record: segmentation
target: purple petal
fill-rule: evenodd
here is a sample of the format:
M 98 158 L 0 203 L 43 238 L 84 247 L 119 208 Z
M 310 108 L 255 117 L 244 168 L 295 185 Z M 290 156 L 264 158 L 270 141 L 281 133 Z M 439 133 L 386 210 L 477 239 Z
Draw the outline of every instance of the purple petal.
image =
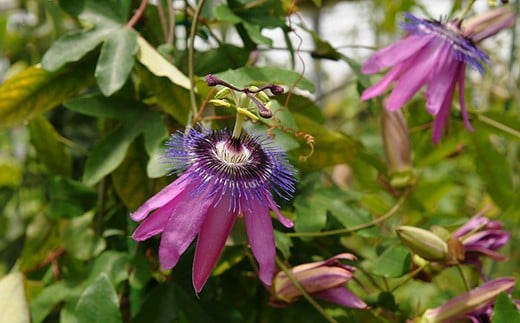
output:
M 458 86 L 459 102 L 462 115 L 465 126 L 469 131 L 474 131 L 474 130 L 470 123 L 468 114 L 467 109 L 465 103 L 464 95 L 465 81 L 465 68 L 463 68 L 461 72 L 459 74 Z
M 159 192 L 149 199 L 141 206 L 134 212 L 129 215 L 135 221 L 141 221 L 152 211 L 165 205 L 172 200 L 183 191 L 184 191 L 191 181 L 185 180 L 189 173 L 189 171 L 178 178 L 173 182 L 165 187 Z
M 147 239 L 157 234 L 162 233 L 176 205 L 177 201 L 173 200 L 168 203 L 160 208 L 156 211 L 150 216 L 145 219 L 137 228 L 133 234 L 132 238 L 137 241 L 142 241 Z
M 364 90 L 361 97 L 361 101 L 365 101 L 371 98 L 381 95 L 391 83 L 397 79 L 401 73 L 401 72 L 406 64 L 402 63 L 397 65 L 387 73 L 384 77 L 380 79 L 378 83 Z
M 291 228 L 294 224 L 293 221 L 283 216 L 278 207 L 270 195 L 268 194 L 266 197 L 267 202 L 270 208 L 274 211 L 277 216 L 278 221 L 287 228 Z
M 407 66 L 403 68 L 403 72 L 400 76 L 390 96 L 386 102 L 386 106 L 389 110 L 393 111 L 398 109 L 411 99 L 416 92 L 424 85 L 437 65 L 443 54 L 442 47 L 433 44 L 423 48 L 407 62 Z
M 444 98 L 443 96 L 444 101 L 441 106 L 435 117 L 433 128 L 433 139 L 432 139 L 434 143 L 438 143 L 441 137 L 446 124 L 449 120 L 449 114 L 451 110 L 453 95 L 455 87 L 453 86 L 449 88 L 447 93 L 444 93 Z M 464 68 L 464 65 L 459 65 L 459 68 Z
M 164 269 L 169 269 L 175 266 L 182 254 L 192 242 L 199 230 L 201 225 L 204 220 L 205 216 L 214 203 L 214 199 L 207 196 L 205 193 L 196 198 L 186 195 L 178 201 L 166 226 L 161 239 L 159 250 L 159 257 L 161 265 Z
M 379 50 L 369 58 L 364 64 L 361 70 L 362 74 L 374 74 L 385 68 L 399 64 L 412 56 L 418 51 L 428 44 L 432 39 L 434 37 L 411 35 L 391 45 Z
M 484 227 L 490 220 L 481 213 L 478 213 L 470 219 L 462 226 L 455 231 L 453 233 L 453 237 L 456 238 L 460 238 L 473 231 L 478 228 Z
M 343 286 L 340 286 L 335 288 L 320 292 L 315 293 L 311 294 L 317 298 L 318 298 L 332 302 L 346 307 L 358 309 L 364 309 L 368 307 L 364 302 Z
M 259 265 L 259 279 L 265 284 L 269 286 L 272 284 L 272 279 L 275 268 L 275 248 L 273 228 L 268 209 L 255 199 L 256 200 L 251 201 L 252 211 L 244 207 L 243 208 L 247 234 L 253 253 Z
M 229 200 L 231 198 L 229 193 L 226 193 L 218 204 L 210 209 L 207 213 L 199 233 L 193 264 L 193 285 L 197 293 L 201 291 L 203 287 L 210 275 L 217 261 L 220 256 L 235 221 L 237 214 L 229 210 L 231 204 Z
M 464 66 L 464 63 L 457 60 L 453 55 L 449 55 L 449 53 L 445 53 L 442 57 L 449 57 L 438 63 L 442 67 L 432 71 L 431 78 L 427 84 L 426 92 L 425 93 L 427 101 L 426 107 L 427 111 L 433 115 L 437 115 L 443 106 L 446 104 L 451 107 L 454 89 L 459 76 L 458 72 L 460 65 Z M 448 46 L 443 46 L 443 51 L 448 51 L 450 50 Z

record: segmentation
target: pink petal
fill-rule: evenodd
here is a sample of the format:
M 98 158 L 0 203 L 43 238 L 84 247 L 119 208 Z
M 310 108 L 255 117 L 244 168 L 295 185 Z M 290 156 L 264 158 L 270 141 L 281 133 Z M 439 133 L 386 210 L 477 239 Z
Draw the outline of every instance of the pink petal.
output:
M 247 208 L 243 207 L 245 224 L 248 237 L 253 253 L 259 265 L 259 279 L 265 284 L 269 286 L 272 284 L 272 279 L 275 268 L 275 248 L 273 228 L 270 215 L 269 214 L 269 209 L 262 205 L 257 199 L 251 201 L 252 211 L 249 211 Z
M 431 73 L 435 68 L 444 53 L 441 46 L 433 44 L 423 48 L 412 58 L 408 61 L 406 67 L 403 68 L 403 72 L 400 76 L 390 96 L 386 102 L 386 106 L 391 112 L 400 108 L 413 97 L 413 96 L 426 82 Z
M 193 265 L 193 276 L 192 278 L 194 287 L 197 293 L 200 292 L 210 275 L 217 261 L 220 256 L 235 221 L 237 214 L 229 210 L 230 206 L 230 194 L 226 193 L 221 200 L 216 206 L 210 208 L 201 227 L 198 238 Z
M 402 63 L 397 65 L 387 73 L 384 77 L 380 79 L 378 83 L 364 90 L 364 91 L 361 97 L 361 101 L 365 101 L 371 98 L 381 95 L 391 83 L 397 79 L 401 73 L 401 72 L 406 64 Z
M 332 302 L 346 307 L 358 309 L 364 309 L 368 306 L 360 299 L 351 292 L 342 286 L 341 286 L 324 291 L 311 294 L 317 298 L 318 298 Z
M 178 201 L 174 200 L 163 206 L 159 209 L 150 216 L 145 219 L 137 228 L 133 234 L 132 238 L 137 241 L 142 241 L 147 239 L 155 235 L 162 233 Z
M 361 70 L 363 74 L 373 74 L 385 68 L 401 63 L 415 54 L 430 42 L 433 37 L 420 35 L 422 36 L 411 35 L 391 45 L 379 50 L 368 59 L 364 64 Z
M 438 143 L 442 135 L 444 129 L 449 120 L 449 114 L 451 110 L 453 95 L 454 90 L 454 86 L 449 89 L 449 92 L 444 94 L 444 101 L 442 104 L 440 109 L 435 117 L 433 128 L 433 135 L 432 139 L 434 143 Z
M 467 109 L 465 103 L 464 95 L 465 81 L 465 67 L 462 67 L 462 71 L 459 72 L 458 86 L 459 98 L 459 102 L 462 115 L 465 126 L 469 131 L 474 131 L 474 130 L 470 123 L 468 114 Z
M 163 232 L 159 249 L 159 257 L 161 265 L 164 269 L 169 269 L 175 266 L 182 254 L 192 242 L 199 230 L 209 209 L 214 203 L 214 198 L 209 198 L 206 194 L 208 190 L 196 198 L 192 197 L 187 194 L 182 196 L 176 204 L 173 210 L 169 220 Z
M 274 211 L 277 216 L 277 218 L 281 224 L 285 226 L 286 228 L 290 228 L 294 225 L 293 221 L 283 216 L 278 207 L 270 195 L 266 196 L 266 199 L 270 208 Z
M 455 85 L 459 77 L 458 73 L 462 64 L 463 67 L 465 63 L 458 61 L 455 57 L 451 57 L 443 62 L 438 63 L 443 67 L 437 69 L 431 74 L 431 78 L 428 82 L 425 95 L 427 100 L 426 109 L 433 115 L 437 115 L 443 106 L 443 104 L 449 104 L 451 107 Z
M 159 192 L 149 199 L 141 206 L 134 212 L 129 215 L 135 221 L 141 221 L 152 211 L 163 206 L 172 200 L 184 190 L 189 185 L 190 181 L 185 180 L 189 173 L 189 170 L 173 182 L 164 188 Z

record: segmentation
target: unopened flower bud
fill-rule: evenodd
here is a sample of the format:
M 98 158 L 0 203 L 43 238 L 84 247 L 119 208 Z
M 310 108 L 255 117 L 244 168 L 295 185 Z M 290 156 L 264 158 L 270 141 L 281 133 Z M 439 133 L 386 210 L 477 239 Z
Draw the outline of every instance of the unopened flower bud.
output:
M 231 90 L 229 88 L 225 87 L 219 90 L 218 90 L 214 96 L 214 98 L 218 99 L 222 99 L 227 97 L 227 96 L 231 94 Z
M 227 108 L 231 107 L 231 103 L 228 102 L 228 101 L 220 99 L 212 99 L 208 101 L 215 106 L 227 107 Z
M 270 99 L 269 97 L 265 92 L 261 91 L 257 93 L 256 96 L 259 100 L 265 104 L 266 103 L 270 101 Z
M 486 283 L 466 293 L 460 295 L 450 300 L 444 304 L 434 309 L 427 310 L 423 315 L 420 321 L 422 323 L 455 322 L 464 321 L 462 320 L 472 318 L 472 314 L 476 314 L 484 312 L 485 309 L 492 306 L 499 294 L 503 292 L 510 293 L 515 284 L 514 278 L 505 277 L 486 282 Z
M 493 35 L 504 29 L 514 26 L 516 18 L 514 11 L 508 6 L 488 11 L 482 14 L 463 21 L 462 26 L 462 30 L 465 35 L 472 38 L 476 42 L 480 41 Z
M 430 261 L 444 261 L 448 259 L 448 250 L 447 243 L 430 231 L 415 227 L 409 226 L 401 226 L 396 228 L 396 232 L 402 243 L 419 256 Z
M 215 86 L 219 84 L 221 84 L 221 80 L 217 77 L 211 74 L 209 74 L 205 76 L 205 81 L 208 86 Z
M 394 187 L 399 187 L 409 185 L 414 179 L 412 171 L 412 163 L 410 143 L 406 121 L 401 111 L 402 110 L 390 111 L 384 108 L 382 112 L 381 126 L 384 148 L 385 158 L 388 166 L 388 170 L 390 177 L 391 175 L 390 182 Z
M 237 108 L 237 112 L 242 114 L 245 115 L 251 119 L 255 121 L 259 120 L 259 118 L 255 115 L 249 111 L 245 109 L 238 107 Z
M 280 95 L 284 93 L 284 88 L 282 86 L 276 85 L 275 86 L 274 84 L 270 86 L 270 90 L 273 95 Z

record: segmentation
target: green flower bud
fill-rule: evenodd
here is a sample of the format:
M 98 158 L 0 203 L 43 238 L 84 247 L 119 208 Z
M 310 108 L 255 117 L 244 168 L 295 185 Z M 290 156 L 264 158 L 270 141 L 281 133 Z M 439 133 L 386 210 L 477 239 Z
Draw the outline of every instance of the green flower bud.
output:
M 446 242 L 430 231 L 415 227 L 409 226 L 401 226 L 396 228 L 396 232 L 402 243 L 419 256 L 429 261 L 444 261 L 448 259 L 448 247 Z

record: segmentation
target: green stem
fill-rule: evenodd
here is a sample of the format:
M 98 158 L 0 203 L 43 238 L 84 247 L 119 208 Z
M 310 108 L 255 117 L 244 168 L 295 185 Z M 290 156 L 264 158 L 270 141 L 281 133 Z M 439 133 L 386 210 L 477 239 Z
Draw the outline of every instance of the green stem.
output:
M 409 193 L 409 190 L 406 190 L 394 206 L 382 216 L 375 219 L 370 222 L 347 228 L 318 232 L 304 232 L 286 233 L 286 236 L 291 237 L 320 237 L 325 236 L 338 235 L 350 233 L 371 227 L 375 225 L 384 221 L 389 218 L 393 215 L 401 208 Z
M 460 264 L 457 264 L 456 267 L 463 282 L 466 290 L 467 291 L 469 292 L 470 291 L 470 287 L 468 282 L 463 272 L 462 267 Z
M 520 139 L 520 132 L 506 125 L 488 117 L 481 114 L 477 114 L 477 119 L 486 124 L 502 131 Z
M 204 6 L 205 0 L 200 0 L 197 5 L 193 18 L 189 36 L 188 59 L 188 74 L 190 82 L 190 89 L 189 93 L 190 95 L 191 111 L 191 115 L 187 125 L 188 129 L 192 124 L 192 118 L 196 116 L 198 112 L 198 108 L 196 100 L 195 91 L 194 61 L 194 44 L 197 27 L 202 8 Z
M 393 292 L 400 287 L 404 285 L 412 279 L 419 273 L 423 270 L 428 266 L 430 265 L 429 261 L 428 263 L 426 263 L 417 268 L 412 272 L 405 278 L 390 290 Z
M 476 1 L 477 0 L 470 0 L 465 8 L 462 13 L 460 17 L 460 20 L 463 20 L 469 12 L 471 9 L 473 5 Z
M 238 112 L 237 113 L 235 123 L 232 135 L 233 138 L 239 138 L 241 134 L 243 122 L 244 120 L 244 115 Z
M 326 312 L 324 308 L 319 305 L 305 290 L 298 280 L 294 277 L 290 271 L 277 256 L 276 259 L 276 263 L 280 268 L 287 276 L 290 281 L 302 295 L 328 322 L 334 323 L 338 322 Z

